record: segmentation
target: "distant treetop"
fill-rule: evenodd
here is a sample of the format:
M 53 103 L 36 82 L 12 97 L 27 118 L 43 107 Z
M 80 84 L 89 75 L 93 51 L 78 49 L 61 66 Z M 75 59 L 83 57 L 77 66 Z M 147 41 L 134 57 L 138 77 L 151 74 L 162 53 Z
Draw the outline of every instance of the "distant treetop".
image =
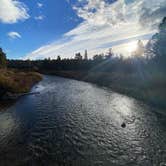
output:
M 1 47 L 0 49 L 0 68 L 6 67 L 7 61 L 6 59 L 6 55 L 3 51 Z

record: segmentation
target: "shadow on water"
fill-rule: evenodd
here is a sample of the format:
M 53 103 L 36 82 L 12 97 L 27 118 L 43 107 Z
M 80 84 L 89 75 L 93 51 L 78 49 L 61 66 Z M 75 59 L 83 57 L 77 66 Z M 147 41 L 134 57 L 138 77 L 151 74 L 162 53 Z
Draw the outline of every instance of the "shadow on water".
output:
M 5 111 L 12 106 L 18 101 L 16 100 L 6 100 L 4 101 L 0 101 L 0 112 Z

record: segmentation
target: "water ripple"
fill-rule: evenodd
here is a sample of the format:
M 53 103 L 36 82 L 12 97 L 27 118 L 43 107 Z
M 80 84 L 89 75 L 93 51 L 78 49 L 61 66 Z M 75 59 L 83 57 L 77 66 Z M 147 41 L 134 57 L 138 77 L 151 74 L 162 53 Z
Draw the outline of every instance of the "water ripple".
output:
M 108 89 L 103 89 L 94 85 L 87 83 L 56 77 L 46 76 L 43 81 L 34 87 L 32 91 L 40 92 L 40 94 L 29 96 L 23 98 L 5 112 L 0 113 L 0 165 L 10 165 L 11 160 L 14 165 L 51 165 L 60 165 L 106 166 L 114 165 L 121 166 L 145 166 L 155 166 L 164 165 L 166 161 L 166 117 L 156 112 L 151 108 L 133 99 L 113 92 Z M 122 128 L 121 125 L 124 121 L 126 124 L 126 128 Z

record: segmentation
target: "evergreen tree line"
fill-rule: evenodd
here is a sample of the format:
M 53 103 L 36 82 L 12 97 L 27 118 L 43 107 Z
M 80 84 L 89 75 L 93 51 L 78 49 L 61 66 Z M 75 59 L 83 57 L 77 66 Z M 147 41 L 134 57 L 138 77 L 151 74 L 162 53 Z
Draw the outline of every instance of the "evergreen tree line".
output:
M 132 57 L 124 59 L 122 55 L 117 56 L 116 57 L 112 50 L 113 49 L 109 49 L 108 53 L 104 55 L 105 54 L 98 54 L 93 56 L 93 59 L 88 59 L 88 53 L 86 49 L 85 51 L 84 58 L 80 53 L 76 53 L 75 58 L 73 59 L 62 59 L 59 55 L 56 60 L 51 60 L 50 58 L 42 60 L 38 60 L 34 61 L 28 60 L 22 61 L 24 60 L 8 60 L 8 67 L 21 69 L 41 71 L 52 70 L 71 70 L 75 71 L 76 70 L 86 71 L 93 70 L 91 71 L 112 72 L 116 71 L 129 72 L 133 72 L 137 71 L 137 64 L 141 65 L 141 70 L 145 69 L 158 70 L 165 72 L 166 68 L 166 16 L 162 21 L 159 27 L 158 33 L 154 35 L 147 45 L 146 48 L 143 48 L 141 41 L 138 41 L 138 45 L 140 49 L 134 52 Z M 5 52 L 4 54 L 1 48 L 0 51 L 0 66 L 5 68 L 6 64 L 6 57 Z M 144 51 L 144 56 L 138 56 L 143 53 Z

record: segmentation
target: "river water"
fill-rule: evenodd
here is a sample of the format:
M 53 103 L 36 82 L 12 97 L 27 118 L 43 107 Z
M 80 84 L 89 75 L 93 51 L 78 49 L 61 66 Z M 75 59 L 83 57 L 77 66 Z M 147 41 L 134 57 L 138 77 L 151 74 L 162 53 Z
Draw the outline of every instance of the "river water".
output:
M 23 97 L 9 107 L 2 107 L 0 113 L 0 166 L 70 166 L 166 166 L 166 115 L 163 110 L 157 110 L 142 103 L 134 99 L 114 92 L 109 89 L 103 87 L 99 87 L 93 84 L 52 76 L 44 76 L 44 79 L 32 89 L 32 92 L 41 92 L 39 93 Z M 126 122 L 126 127 L 122 129 L 121 124 Z

